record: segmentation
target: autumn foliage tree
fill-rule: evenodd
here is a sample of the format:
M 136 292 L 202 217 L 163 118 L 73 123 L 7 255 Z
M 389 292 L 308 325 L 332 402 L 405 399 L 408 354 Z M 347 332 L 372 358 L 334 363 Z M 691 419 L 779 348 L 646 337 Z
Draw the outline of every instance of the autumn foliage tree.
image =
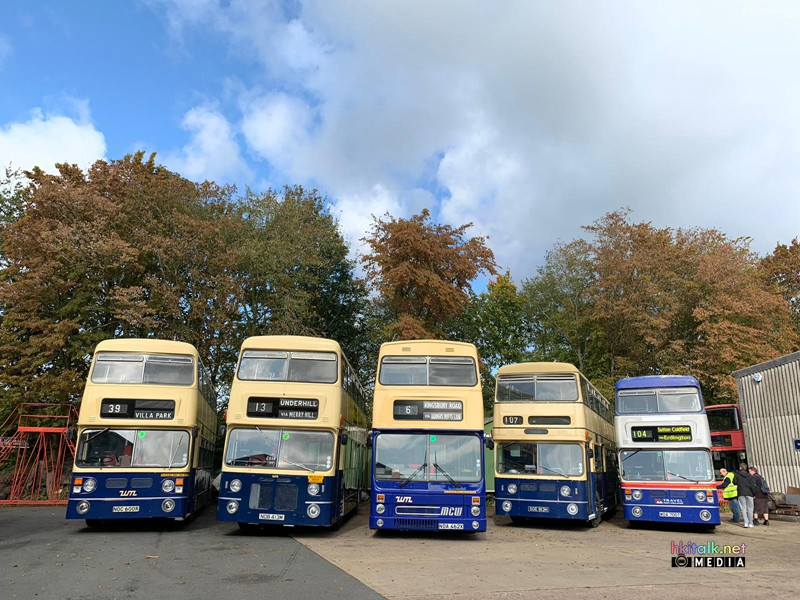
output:
M 460 315 L 470 299 L 471 284 L 481 273 L 496 274 L 496 265 L 493 254 L 483 237 L 465 238 L 471 223 L 456 227 L 433 223 L 429 211 L 425 209 L 419 214 L 407 219 L 397 219 L 387 215 L 382 219 L 375 218 L 368 235 L 364 239 L 371 251 L 362 258 L 367 281 L 378 294 L 377 302 L 383 317 L 382 335 L 384 339 L 415 339 L 444 337 L 449 322 Z
M 278 333 L 309 334 L 337 338 L 346 347 L 359 343 L 355 316 L 366 296 L 364 285 L 355 279 L 339 229 L 316 193 L 294 188 L 236 199 L 234 190 L 207 182 L 199 184 L 187 180 L 138 153 L 118 161 L 98 161 L 86 172 L 72 165 L 59 164 L 57 176 L 36 169 L 26 174 L 31 184 L 24 190 L 16 217 L 2 225 L 2 252 L 5 257 L 0 284 L 0 304 L 4 308 L 0 328 L 0 410 L 4 412 L 20 401 L 75 401 L 81 390 L 93 348 L 101 340 L 113 337 L 148 337 L 183 340 L 197 346 L 218 388 L 224 389 L 230 381 L 240 343 L 245 336 Z
M 795 237 L 790 244 L 778 244 L 772 254 L 766 256 L 761 260 L 762 276 L 768 284 L 775 285 L 783 297 L 790 305 L 792 312 L 793 324 L 796 332 L 800 337 L 800 242 Z

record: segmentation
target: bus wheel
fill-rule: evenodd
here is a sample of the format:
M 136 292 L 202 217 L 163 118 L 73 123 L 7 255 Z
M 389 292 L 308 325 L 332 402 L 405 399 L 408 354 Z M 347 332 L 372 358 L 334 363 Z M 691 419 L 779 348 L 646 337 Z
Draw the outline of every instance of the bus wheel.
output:
M 597 495 L 596 500 L 595 509 L 596 515 L 593 519 L 589 520 L 589 523 L 592 528 L 598 528 L 602 520 L 602 504 L 599 495 Z

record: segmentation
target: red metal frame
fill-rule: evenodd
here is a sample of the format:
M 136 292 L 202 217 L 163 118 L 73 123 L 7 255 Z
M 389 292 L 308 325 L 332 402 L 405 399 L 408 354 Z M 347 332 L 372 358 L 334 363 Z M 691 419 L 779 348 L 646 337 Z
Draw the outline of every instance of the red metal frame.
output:
M 65 463 L 74 459 L 75 446 L 69 435 L 70 428 L 77 420 L 78 415 L 76 406 L 69 404 L 35 403 L 21 403 L 0 428 L 0 464 L 10 460 L 16 451 L 16 457 L 10 495 L 7 500 L 0 500 L 0 504 L 27 505 L 52 505 L 67 504 L 68 487 L 62 493 L 62 481 Z

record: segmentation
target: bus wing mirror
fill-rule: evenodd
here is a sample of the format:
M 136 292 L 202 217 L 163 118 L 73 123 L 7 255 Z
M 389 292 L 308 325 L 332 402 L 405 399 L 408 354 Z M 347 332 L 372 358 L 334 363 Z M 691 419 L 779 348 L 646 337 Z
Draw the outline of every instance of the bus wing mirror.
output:
M 192 440 L 197 439 L 199 432 L 199 430 L 197 426 L 194 426 L 192 429 Z
M 486 448 L 490 450 L 494 450 L 495 445 L 494 440 L 490 437 L 486 437 L 484 443 Z
M 594 458 L 594 453 L 592 449 L 588 449 L 587 454 L 588 458 Z
M 342 431 L 340 435 L 340 444 L 344 446 L 347 445 L 348 441 L 349 441 L 349 437 L 346 431 Z
M 220 426 L 218 430 L 218 436 L 223 436 L 226 434 L 227 426 L 223 424 L 223 425 Z

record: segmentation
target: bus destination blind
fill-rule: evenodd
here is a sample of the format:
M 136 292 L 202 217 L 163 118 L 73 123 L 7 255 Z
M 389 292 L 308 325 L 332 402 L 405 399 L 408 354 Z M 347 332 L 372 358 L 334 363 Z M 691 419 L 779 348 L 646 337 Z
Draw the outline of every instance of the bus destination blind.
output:
M 690 425 L 673 425 L 671 426 L 632 426 L 631 433 L 633 442 L 692 442 L 692 433 Z
M 312 420 L 318 418 L 319 406 L 319 399 L 274 398 L 252 397 L 248 399 L 247 408 L 247 416 L 257 418 L 305 419 Z
M 459 401 L 408 400 L 395 400 L 393 407 L 393 415 L 396 420 L 446 421 L 459 421 L 463 420 L 463 403 Z
M 101 402 L 101 418 L 113 418 L 147 420 L 169 420 L 174 419 L 175 413 L 175 401 L 171 400 L 120 399 L 103 399 Z

